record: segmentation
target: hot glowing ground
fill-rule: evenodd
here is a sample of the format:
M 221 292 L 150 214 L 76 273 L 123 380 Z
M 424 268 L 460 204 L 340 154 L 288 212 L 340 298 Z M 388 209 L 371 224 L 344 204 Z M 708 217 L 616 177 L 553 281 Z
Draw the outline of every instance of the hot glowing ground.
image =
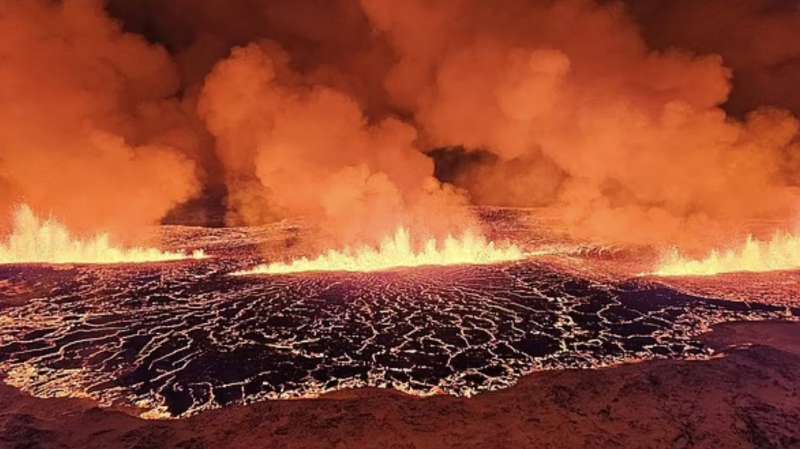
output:
M 593 275 L 604 264 L 623 264 L 605 249 L 565 247 L 561 255 L 483 266 L 430 267 L 366 273 L 311 273 L 259 276 L 230 276 L 263 261 L 256 245 L 265 244 L 277 254 L 294 252 L 306 234 L 302 227 L 286 224 L 264 229 L 164 228 L 167 246 L 192 250 L 200 246 L 213 258 L 150 264 L 49 266 L 9 265 L 0 267 L 0 370 L 11 384 L 39 396 L 77 396 L 94 398 L 106 405 L 137 407 L 149 417 L 183 416 L 211 408 L 268 399 L 305 397 L 344 388 L 366 386 L 388 387 L 420 395 L 443 393 L 463 396 L 508 386 L 525 374 L 541 369 L 590 368 L 654 358 L 707 358 L 714 354 L 695 338 L 712 324 L 733 320 L 800 319 L 796 305 L 724 300 L 724 285 L 705 288 L 703 297 L 690 294 L 701 289 L 698 285 L 615 274 Z M 538 237 L 535 221 L 516 212 L 492 210 L 484 212 L 492 232 L 514 237 L 533 235 L 520 243 L 529 249 L 558 247 L 544 237 Z

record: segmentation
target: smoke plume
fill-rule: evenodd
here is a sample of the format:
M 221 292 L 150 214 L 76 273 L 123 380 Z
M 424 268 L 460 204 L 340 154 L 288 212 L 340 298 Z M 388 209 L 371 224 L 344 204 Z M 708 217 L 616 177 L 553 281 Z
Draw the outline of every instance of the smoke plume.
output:
M 120 234 L 140 225 L 156 223 L 170 208 L 187 199 L 199 188 L 196 170 L 190 158 L 197 141 L 180 102 L 172 98 L 179 84 L 176 70 L 166 51 L 148 43 L 139 36 L 123 33 L 118 25 L 107 17 L 101 2 L 76 0 L 57 3 L 44 0 L 19 0 L 0 3 L 0 95 L 0 215 L 7 218 L 15 204 L 25 202 L 41 213 L 51 213 L 76 230 L 113 230 Z
M 466 214 L 464 198 L 453 188 L 442 184 L 433 177 L 433 161 L 415 147 L 416 132 L 413 127 L 394 118 L 388 118 L 371 123 L 365 118 L 356 101 L 342 92 L 309 82 L 288 68 L 288 55 L 268 42 L 234 49 L 231 57 L 218 64 L 206 80 L 199 106 L 200 113 L 217 139 L 217 152 L 225 168 L 234 221 L 251 224 L 290 216 L 311 216 L 344 242 L 363 241 L 375 242 L 391 234 L 397 226 L 407 226 L 424 234 L 439 236 L 463 230 Z
M 386 79 L 386 88 L 395 106 L 411 111 L 430 146 L 456 146 L 487 151 L 497 156 L 493 163 L 469 170 L 458 180 L 484 202 L 524 205 L 549 204 L 557 209 L 574 235 L 633 243 L 676 243 L 690 247 L 696 235 L 731 223 L 754 218 L 790 218 L 797 200 L 795 161 L 798 121 L 788 112 L 770 108 L 754 110 L 739 122 L 721 108 L 729 96 L 732 72 L 718 55 L 698 55 L 680 49 L 650 50 L 622 3 L 601 5 L 587 0 L 548 2 L 506 1 L 502 7 L 475 0 L 433 3 L 422 1 L 361 0 L 370 18 L 388 38 L 399 57 Z
M 787 108 L 795 114 L 800 114 L 800 92 L 796 87 L 800 74 L 800 4 L 792 0 L 711 0 L 699 2 L 690 0 L 642 0 L 630 3 L 631 10 L 640 21 L 643 34 L 647 41 L 657 48 L 678 47 L 702 53 L 713 53 L 721 55 L 725 64 L 733 70 L 733 91 L 724 108 L 739 116 L 764 105 Z
M 468 205 L 484 204 L 547 207 L 561 217 L 565 229 L 578 238 L 638 244 L 670 244 L 693 250 L 709 235 L 730 239 L 730 230 L 749 220 L 766 219 L 787 223 L 795 219 L 800 169 L 797 96 L 800 14 L 791 2 L 779 0 L 694 1 L 518 0 L 499 1 L 285 0 L 107 0 L 11 0 L 0 3 L 0 56 L 0 206 L 26 201 L 39 213 L 52 213 L 77 229 L 114 231 L 159 221 L 177 206 L 218 184 L 227 192 L 222 206 L 229 224 L 257 224 L 294 216 L 307 216 L 344 243 L 370 243 L 393 233 L 397 225 L 437 237 L 472 226 Z

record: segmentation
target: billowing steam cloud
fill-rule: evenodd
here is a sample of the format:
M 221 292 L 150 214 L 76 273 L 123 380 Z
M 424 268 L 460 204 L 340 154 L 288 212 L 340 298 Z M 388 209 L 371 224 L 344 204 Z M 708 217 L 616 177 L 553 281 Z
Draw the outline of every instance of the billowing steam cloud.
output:
M 741 114 L 764 105 L 776 105 L 787 108 L 795 114 L 800 114 L 800 91 L 796 88 L 800 75 L 800 40 L 797 33 L 800 28 L 800 6 L 796 0 L 707 0 L 701 2 L 690 0 L 638 0 L 630 2 L 630 7 L 640 20 L 642 32 L 650 44 L 658 48 L 680 47 L 702 53 L 715 53 L 721 55 L 726 65 L 734 70 L 733 90 L 725 109 Z
M 327 87 L 309 84 L 287 67 L 287 55 L 270 45 L 235 48 L 232 56 L 218 65 L 207 79 L 199 105 L 200 112 L 217 141 L 217 151 L 226 171 L 229 196 L 235 217 L 246 223 L 257 223 L 274 217 L 308 215 L 317 219 L 336 236 L 348 241 L 358 240 L 377 241 L 392 233 L 398 225 L 409 226 L 426 234 L 441 235 L 459 230 L 464 224 L 463 199 L 456 191 L 433 178 L 433 161 L 415 148 L 416 132 L 414 128 L 396 119 L 389 118 L 369 124 L 356 102 L 345 94 Z
M 139 36 L 122 33 L 118 25 L 107 17 L 99 1 L 81 1 L 11 0 L 0 2 L 0 140 L 0 216 L 7 218 L 14 203 L 25 202 L 44 214 L 51 213 L 76 230 L 113 230 L 120 234 L 139 225 L 155 223 L 175 205 L 189 198 L 199 187 L 194 165 L 187 156 L 196 148 L 196 137 L 189 129 L 181 104 L 172 98 L 179 86 L 177 74 L 168 54 L 162 49 L 151 45 Z
M 484 201 L 495 203 L 556 205 L 574 232 L 596 238 L 647 243 L 657 240 L 686 244 L 699 232 L 732 220 L 784 216 L 792 213 L 798 195 L 786 173 L 794 173 L 792 153 L 796 154 L 797 120 L 788 113 L 770 109 L 753 112 L 743 123 L 732 120 L 720 107 L 727 98 L 731 73 L 718 56 L 696 56 L 677 50 L 654 52 L 648 49 L 621 5 L 601 6 L 585 0 L 550 2 L 505 1 L 504 8 L 476 0 L 446 2 L 362 0 L 366 11 L 380 29 L 386 33 L 400 57 L 387 78 L 387 90 L 398 106 L 410 109 L 432 146 L 461 146 L 489 151 L 497 156 L 490 166 L 480 166 L 464 174 L 461 181 Z
M 550 207 L 563 218 L 566 229 L 580 237 L 634 243 L 697 246 L 698 236 L 756 218 L 792 220 L 797 202 L 800 167 L 797 112 L 800 104 L 787 87 L 800 79 L 796 65 L 798 13 L 776 0 L 747 2 L 650 0 L 629 3 L 594 0 L 531 1 L 318 0 L 147 0 L 69 1 L 19 1 L 2 2 L 0 20 L 2 64 L 0 68 L 0 205 L 25 200 L 38 210 L 55 213 L 72 226 L 110 228 L 155 222 L 210 182 L 225 184 L 228 223 L 253 224 L 296 215 L 311 217 L 343 242 L 371 242 L 391 234 L 399 224 L 423 234 L 457 233 L 470 224 L 467 203 Z M 433 178 L 435 159 L 457 158 L 450 185 Z M 756 46 L 720 38 L 726 29 L 759 34 L 765 42 Z M 716 29 L 704 26 L 713 15 Z

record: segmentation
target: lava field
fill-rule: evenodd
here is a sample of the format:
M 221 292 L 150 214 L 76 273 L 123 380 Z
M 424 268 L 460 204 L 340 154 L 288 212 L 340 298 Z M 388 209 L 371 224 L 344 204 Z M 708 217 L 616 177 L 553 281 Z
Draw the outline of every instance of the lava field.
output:
M 212 408 L 262 400 L 310 397 L 336 390 L 369 386 L 396 389 L 416 395 L 445 394 L 468 396 L 508 386 L 532 371 L 572 368 L 586 369 L 657 358 L 703 359 L 714 355 L 697 337 L 713 324 L 735 320 L 798 319 L 800 308 L 693 296 L 651 279 L 634 277 L 612 280 L 586 277 L 536 258 L 502 265 L 430 267 L 371 273 L 313 273 L 277 276 L 230 276 L 231 272 L 259 259 L 255 244 L 220 251 L 210 248 L 211 259 L 141 265 L 0 266 L 4 293 L 0 297 L 0 371 L 9 383 L 37 396 L 89 397 L 105 405 L 136 409 L 152 418 L 181 417 Z M 193 229 L 182 239 L 200 244 L 241 239 L 243 231 Z

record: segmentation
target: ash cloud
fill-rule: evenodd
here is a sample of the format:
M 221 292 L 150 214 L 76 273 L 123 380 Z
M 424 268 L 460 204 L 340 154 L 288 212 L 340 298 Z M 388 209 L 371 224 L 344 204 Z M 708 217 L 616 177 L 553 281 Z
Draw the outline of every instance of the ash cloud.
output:
M 4 204 L 23 198 L 35 208 L 63 216 L 67 223 L 89 229 L 158 222 L 173 208 L 215 185 L 224 186 L 227 223 L 255 224 L 298 215 L 311 217 L 344 243 L 375 241 L 401 224 L 432 236 L 470 226 L 469 203 L 547 207 L 561 215 L 566 229 L 579 238 L 641 244 L 676 244 L 692 250 L 708 233 L 730 239 L 729 230 L 750 219 L 793 220 L 798 197 L 798 102 L 793 87 L 798 80 L 798 10 L 788 2 L 772 0 L 702 2 L 653 0 L 639 2 L 506 0 L 502 1 L 278 0 L 51 1 L 4 2 L 0 22 L 4 30 L 2 80 L 0 194 Z

